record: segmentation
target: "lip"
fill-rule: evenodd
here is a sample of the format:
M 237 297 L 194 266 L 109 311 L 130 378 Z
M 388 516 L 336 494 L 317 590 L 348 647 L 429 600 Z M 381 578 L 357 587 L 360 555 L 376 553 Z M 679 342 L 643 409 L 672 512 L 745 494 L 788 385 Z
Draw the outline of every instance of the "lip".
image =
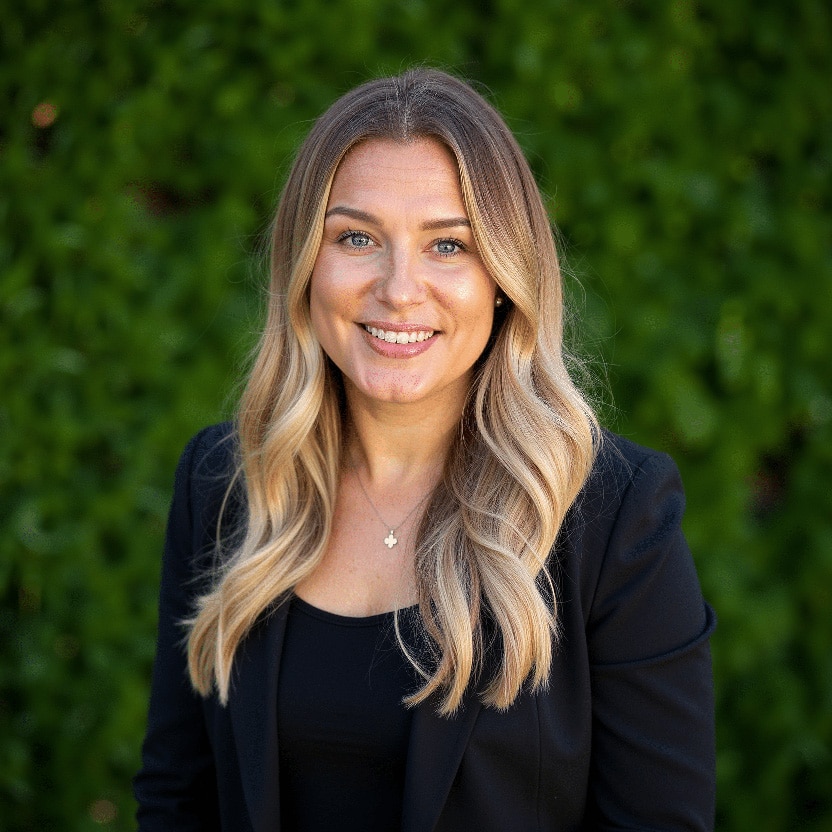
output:
M 423 324 L 413 324 L 395 323 L 373 320 L 358 324 L 365 340 L 370 348 L 379 355 L 390 358 L 409 358 L 417 356 L 427 351 L 434 343 L 441 333 L 433 327 Z M 389 332 L 411 333 L 418 332 L 434 332 L 433 336 L 425 340 L 402 344 L 389 342 L 378 338 L 367 331 L 366 327 L 371 327 Z

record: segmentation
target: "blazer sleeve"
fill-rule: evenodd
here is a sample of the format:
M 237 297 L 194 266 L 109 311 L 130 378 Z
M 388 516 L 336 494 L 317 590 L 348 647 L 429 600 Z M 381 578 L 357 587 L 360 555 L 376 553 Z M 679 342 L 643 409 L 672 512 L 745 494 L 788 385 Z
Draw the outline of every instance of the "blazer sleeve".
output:
M 694 565 L 681 528 L 685 500 L 677 468 L 669 456 L 650 452 L 639 461 L 625 484 L 597 577 L 586 626 L 592 694 L 592 748 L 589 803 L 590 828 L 598 830 L 686 830 L 713 830 L 715 783 L 714 716 L 713 684 L 708 639 L 715 626 L 714 614 L 702 597 Z
M 200 537 L 193 520 L 200 512 L 194 507 L 193 484 L 209 428 L 191 440 L 182 455 L 176 472 L 174 494 L 170 511 L 164 551 L 160 592 L 157 646 L 153 671 L 147 730 L 142 749 L 142 766 L 134 781 L 134 791 L 138 804 L 137 817 L 139 830 L 146 832 L 175 829 L 179 832 L 219 830 L 219 812 L 216 800 L 217 792 L 212 751 L 207 733 L 201 697 L 193 690 L 188 677 L 183 620 L 193 613 L 193 605 L 200 583 L 198 566 L 204 553 L 196 551 Z

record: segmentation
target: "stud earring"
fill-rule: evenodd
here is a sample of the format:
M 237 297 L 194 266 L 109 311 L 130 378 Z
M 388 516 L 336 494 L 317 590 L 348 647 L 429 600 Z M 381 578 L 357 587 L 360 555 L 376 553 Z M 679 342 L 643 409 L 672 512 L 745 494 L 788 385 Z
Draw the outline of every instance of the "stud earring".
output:
M 504 298 L 500 295 L 496 295 L 494 303 L 496 308 L 497 307 L 501 307 L 504 302 Z

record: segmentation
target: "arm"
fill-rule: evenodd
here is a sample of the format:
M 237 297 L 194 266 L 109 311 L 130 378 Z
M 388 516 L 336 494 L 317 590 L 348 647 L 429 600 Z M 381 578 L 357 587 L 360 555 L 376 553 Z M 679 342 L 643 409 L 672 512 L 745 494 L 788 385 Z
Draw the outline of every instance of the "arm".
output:
M 594 830 L 712 830 L 714 820 L 715 765 L 713 687 L 708 639 L 714 627 L 713 611 L 703 602 L 693 562 L 680 528 L 685 499 L 677 469 L 669 457 L 651 453 L 641 459 L 624 490 L 600 571 L 587 623 L 587 635 L 591 665 L 593 729 L 589 816 Z
M 134 790 L 138 805 L 137 817 L 140 830 L 176 830 L 182 832 L 220 829 L 213 756 L 204 720 L 202 700 L 192 689 L 187 672 L 185 631 L 180 622 L 192 613 L 197 586 L 195 565 L 202 553 L 195 551 L 199 537 L 194 528 L 195 512 L 191 493 L 195 470 L 201 456 L 200 447 L 205 435 L 205 430 L 188 443 L 177 468 L 174 495 L 169 517 L 164 554 L 160 594 L 157 648 L 153 672 L 147 731 L 142 750 L 142 767 L 134 781 Z

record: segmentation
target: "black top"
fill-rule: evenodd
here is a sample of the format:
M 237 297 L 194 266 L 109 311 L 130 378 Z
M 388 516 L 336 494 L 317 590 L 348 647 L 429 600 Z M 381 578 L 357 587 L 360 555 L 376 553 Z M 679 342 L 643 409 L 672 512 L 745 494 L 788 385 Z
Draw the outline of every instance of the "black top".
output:
M 347 617 L 322 610 L 294 597 L 288 612 L 281 661 L 278 692 L 279 761 L 282 827 L 300 832 L 321 832 L 338 829 L 344 832 L 384 832 L 401 827 L 402 801 L 411 714 L 401 700 L 418 688 L 418 677 L 396 642 L 393 612 L 365 617 Z M 399 625 L 407 638 L 410 617 L 416 608 L 399 612 Z

